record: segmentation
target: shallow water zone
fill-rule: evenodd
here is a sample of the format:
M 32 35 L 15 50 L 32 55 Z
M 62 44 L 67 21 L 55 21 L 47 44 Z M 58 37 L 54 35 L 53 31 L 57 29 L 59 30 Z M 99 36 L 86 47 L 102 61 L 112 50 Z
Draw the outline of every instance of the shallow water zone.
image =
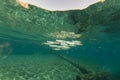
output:
M 0 6 L 0 80 L 120 80 L 120 57 L 119 59 L 120 51 L 119 49 L 120 45 L 120 20 L 119 15 L 120 9 L 119 0 L 107 0 L 103 3 L 99 3 L 91 6 L 84 10 L 79 11 L 79 10 L 63 12 L 55 12 L 47 11 L 30 5 L 30 9 L 25 9 L 19 5 L 15 0 L 9 0 L 11 1 L 6 0 L 2 1 L 0 0 L 1 5 Z
M 5 62 L 4 63 L 0 63 L 1 64 L 0 69 L 1 73 L 0 71 L 0 79 L 5 80 L 62 80 L 60 79 L 69 80 L 73 80 L 73 79 L 75 80 L 75 77 L 78 72 L 78 70 L 73 67 L 75 66 L 73 66 L 59 58 L 53 55 L 41 55 L 37 56 L 31 55 L 20 55 L 22 56 L 14 55 L 16 56 L 12 56 L 8 59 L 1 62 Z
M 83 45 L 81 46 L 72 46 L 70 49 L 54 50 L 49 46 L 42 44 L 43 43 L 47 41 L 55 41 L 55 39 L 40 35 L 35 35 L 27 33 L 18 32 L 11 29 L 5 26 L 1 27 L 0 48 L 0 79 L 3 80 L 62 80 L 78 80 L 82 79 L 87 80 L 98 80 L 110 80 L 110 79 L 115 77 L 116 76 L 119 80 L 118 76 L 119 77 L 118 73 L 120 64 L 119 63 L 119 58 L 118 53 L 120 52 L 119 49 L 119 37 L 116 37 L 112 38 L 107 35 L 103 34 L 98 36 L 99 37 L 94 37 L 94 36 L 90 38 L 84 36 L 81 40 L 81 41 Z M 88 33 L 83 34 L 87 36 Z M 43 37 L 40 40 L 39 37 Z M 70 41 L 72 40 L 68 39 L 66 39 Z M 7 29 L 7 34 L 6 32 Z M 12 35 L 15 34 L 17 35 Z

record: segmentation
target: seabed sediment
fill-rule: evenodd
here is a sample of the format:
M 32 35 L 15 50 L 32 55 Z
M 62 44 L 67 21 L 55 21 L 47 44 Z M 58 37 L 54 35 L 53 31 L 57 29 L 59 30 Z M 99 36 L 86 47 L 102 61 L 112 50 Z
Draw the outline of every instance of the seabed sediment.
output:
M 0 80 L 110 80 L 110 76 L 109 73 L 105 72 L 103 74 L 103 72 L 101 73 L 92 71 L 92 72 L 83 73 L 82 74 L 81 69 L 85 69 L 84 67 L 80 69 L 77 68 L 73 65 L 75 64 L 72 64 L 63 59 L 58 56 L 56 56 L 50 55 L 52 56 L 42 55 L 37 56 L 29 55 L 24 55 L 22 56 L 18 55 L 14 55 L 16 56 L 12 56 L 6 59 L 0 60 Z M 77 65 L 77 64 L 75 65 L 80 66 L 82 65 Z M 87 72 L 87 69 L 86 70 Z

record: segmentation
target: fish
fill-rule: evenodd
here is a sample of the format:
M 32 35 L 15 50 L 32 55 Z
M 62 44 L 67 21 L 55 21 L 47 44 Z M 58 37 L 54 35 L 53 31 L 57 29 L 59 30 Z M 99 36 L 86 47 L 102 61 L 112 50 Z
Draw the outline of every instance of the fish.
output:
M 74 46 L 76 44 L 74 42 L 68 41 L 65 43 L 71 46 Z
M 56 43 L 52 41 L 48 41 L 42 44 L 47 45 L 49 45 L 56 44 Z
M 58 46 L 55 48 L 52 49 L 55 50 L 67 50 L 71 48 L 68 46 Z
M 61 49 L 66 50 L 70 49 L 70 47 L 68 46 L 61 46 Z
M 80 46 L 84 45 L 80 42 L 82 41 L 73 40 L 72 42 L 76 45 L 82 45 Z
M 59 44 L 62 46 L 68 46 L 68 44 L 64 42 Z
M 60 42 L 61 43 L 66 41 L 63 40 L 56 40 L 56 42 Z
M 62 49 L 58 48 L 53 48 L 53 50 L 54 50 L 58 51 Z
M 58 45 L 49 45 L 49 47 L 51 47 L 55 48 L 56 47 L 57 49 Z
M 16 0 L 19 5 L 27 9 L 29 9 L 29 5 L 32 5 L 37 7 L 40 8 L 50 11 L 61 11 L 76 10 L 82 10 L 88 8 L 90 6 L 99 2 L 103 2 L 106 0 Z

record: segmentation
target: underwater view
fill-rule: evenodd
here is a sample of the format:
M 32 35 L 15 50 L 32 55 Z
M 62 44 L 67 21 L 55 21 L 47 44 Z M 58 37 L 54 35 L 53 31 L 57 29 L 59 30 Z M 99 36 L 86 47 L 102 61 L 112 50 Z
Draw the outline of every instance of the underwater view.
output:
M 1 5 L 0 6 L 0 80 L 120 80 L 120 0 L 69 0 L 12 0 L 0 0 Z

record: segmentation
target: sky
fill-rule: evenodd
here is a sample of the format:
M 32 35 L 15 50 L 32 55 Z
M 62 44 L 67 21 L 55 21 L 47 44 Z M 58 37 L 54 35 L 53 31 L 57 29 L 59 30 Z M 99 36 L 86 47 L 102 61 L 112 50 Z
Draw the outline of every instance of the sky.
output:
M 85 9 L 91 5 L 95 4 L 96 3 L 100 2 L 100 0 L 20 0 L 21 2 L 26 3 L 31 5 L 36 6 L 40 8 L 52 11 L 60 11 L 75 10 L 80 10 Z

